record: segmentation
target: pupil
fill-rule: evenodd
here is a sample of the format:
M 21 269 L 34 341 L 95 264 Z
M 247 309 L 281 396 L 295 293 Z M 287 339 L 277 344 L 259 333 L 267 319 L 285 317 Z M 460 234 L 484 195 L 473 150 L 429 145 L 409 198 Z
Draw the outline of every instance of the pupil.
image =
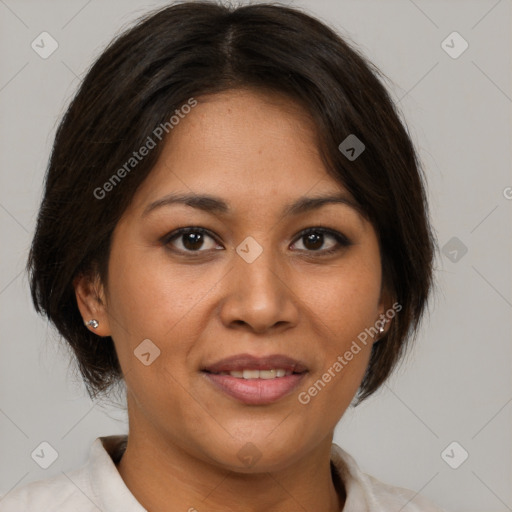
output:
M 310 245 L 309 249 L 310 248 L 315 250 L 321 248 L 323 241 L 323 235 L 321 234 L 315 233 L 311 233 L 307 235 L 306 236 L 307 243 L 306 246 Z M 313 247 L 310 246 L 312 245 Z
M 201 247 L 203 241 L 201 233 L 189 233 L 185 235 L 184 241 L 184 245 L 187 249 L 191 250 L 198 249 Z

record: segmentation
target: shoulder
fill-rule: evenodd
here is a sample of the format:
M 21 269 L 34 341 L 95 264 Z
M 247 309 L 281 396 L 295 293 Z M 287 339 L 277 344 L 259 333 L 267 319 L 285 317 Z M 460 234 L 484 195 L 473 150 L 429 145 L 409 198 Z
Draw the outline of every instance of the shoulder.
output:
M 403 488 L 390 485 L 378 480 L 372 476 L 364 474 L 369 491 L 375 498 L 379 504 L 383 507 L 386 512 L 389 511 L 401 510 L 403 512 L 446 512 L 431 501 L 419 494 L 418 492 Z M 396 509 L 397 505 L 404 508 Z
M 112 508 L 122 510 L 144 510 L 137 506 L 133 497 L 130 501 L 129 494 L 115 466 L 115 461 L 119 459 L 126 445 L 127 436 L 115 435 L 97 438 L 91 445 L 88 460 L 80 467 L 71 471 L 63 471 L 58 475 L 42 480 L 35 481 L 7 492 L 0 500 L 0 512 L 70 512 L 97 512 L 104 509 L 105 502 L 118 503 Z
M 385 483 L 368 474 L 362 472 L 353 457 L 337 445 L 333 443 L 331 451 L 331 459 L 345 487 L 346 495 L 346 510 L 354 510 L 369 511 L 378 510 L 382 512 L 395 512 L 399 510 L 403 512 L 446 512 L 429 500 L 414 491 Z
M 43 510 L 50 512 L 56 511 L 91 512 L 99 510 L 87 496 L 89 490 L 84 470 L 78 469 L 68 474 L 64 473 L 47 479 L 35 481 L 8 492 L 0 501 L 0 512 L 39 512 Z
M 119 460 L 126 447 L 127 435 L 111 435 L 97 438 L 91 446 L 87 462 L 81 467 L 70 472 L 63 471 L 58 475 L 51 478 L 30 483 L 7 493 L 0 501 L 0 512 L 96 512 L 110 510 L 117 510 L 125 512 L 145 512 L 145 510 L 127 488 L 115 465 Z

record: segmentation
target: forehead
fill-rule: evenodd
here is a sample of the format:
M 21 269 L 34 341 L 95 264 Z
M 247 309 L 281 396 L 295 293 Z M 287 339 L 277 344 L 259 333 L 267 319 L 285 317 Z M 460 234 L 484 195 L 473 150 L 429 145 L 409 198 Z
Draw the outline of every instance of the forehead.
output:
M 244 89 L 227 91 L 222 93 L 197 98 L 197 105 L 179 120 L 167 137 L 160 158 L 137 194 L 137 203 L 146 203 L 153 200 L 158 196 L 175 191 L 228 196 L 231 201 L 250 199 L 254 201 L 283 197 L 291 198 L 311 191 L 320 193 L 345 191 L 344 187 L 327 173 L 318 149 L 316 127 L 308 113 L 297 103 L 282 95 Z

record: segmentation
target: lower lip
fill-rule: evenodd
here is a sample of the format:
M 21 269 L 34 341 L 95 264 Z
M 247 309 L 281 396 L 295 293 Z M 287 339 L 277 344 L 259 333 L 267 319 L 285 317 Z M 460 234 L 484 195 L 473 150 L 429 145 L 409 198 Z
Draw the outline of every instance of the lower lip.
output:
M 204 372 L 207 378 L 219 389 L 228 395 L 247 405 L 260 405 L 269 404 L 277 401 L 292 392 L 299 384 L 305 374 L 292 374 L 287 376 L 270 379 L 247 379 L 239 378 L 228 375 L 221 375 Z

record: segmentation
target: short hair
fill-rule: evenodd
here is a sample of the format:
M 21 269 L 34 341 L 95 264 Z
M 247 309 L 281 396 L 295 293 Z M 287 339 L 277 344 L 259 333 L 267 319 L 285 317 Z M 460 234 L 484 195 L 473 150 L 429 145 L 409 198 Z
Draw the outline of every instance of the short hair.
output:
M 436 244 L 429 221 L 423 170 L 403 120 L 383 84 L 384 74 L 357 49 L 325 24 L 298 9 L 275 4 L 257 4 L 233 7 L 210 2 L 183 2 L 150 13 L 114 39 L 91 66 L 58 126 L 45 179 L 44 193 L 27 265 L 35 310 L 47 316 L 73 350 L 90 398 L 106 393 L 112 385 L 122 381 L 122 372 L 111 337 L 101 340 L 85 327 L 77 305 L 73 284 L 75 276 L 96 273 L 106 283 L 112 232 L 137 190 L 153 168 L 162 150 L 164 136 L 132 172 L 124 173 L 122 183 L 111 183 L 107 199 L 101 200 L 98 192 L 157 128 L 165 123 L 173 112 L 192 98 L 245 87 L 283 94 L 299 103 L 314 121 L 319 150 L 327 172 L 351 193 L 377 233 L 381 257 L 383 286 L 401 307 L 382 340 L 373 344 L 370 360 L 356 397 L 360 403 L 380 387 L 404 355 L 406 347 L 416 335 L 433 283 L 433 258 Z M 355 135 L 366 147 L 357 159 L 349 159 L 338 147 L 350 135 Z

